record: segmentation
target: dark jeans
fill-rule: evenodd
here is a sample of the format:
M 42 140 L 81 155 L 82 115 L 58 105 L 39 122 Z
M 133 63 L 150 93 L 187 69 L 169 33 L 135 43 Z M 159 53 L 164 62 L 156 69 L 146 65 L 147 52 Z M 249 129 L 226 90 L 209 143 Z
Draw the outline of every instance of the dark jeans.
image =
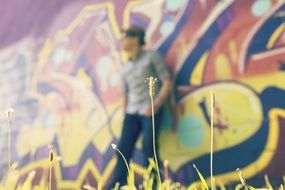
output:
M 135 145 L 140 133 L 142 132 L 143 138 L 142 144 L 143 160 L 143 164 L 146 168 L 149 164 L 148 159 L 154 157 L 153 146 L 152 120 L 152 117 L 148 117 L 136 114 L 126 114 L 124 119 L 122 132 L 120 141 L 118 147 L 125 157 L 128 162 L 132 156 L 135 146 Z M 110 187 L 114 187 L 115 183 L 118 182 L 121 184 L 119 186 L 126 185 L 128 172 L 123 159 L 118 153 L 117 156 L 117 165 L 116 165 Z M 155 115 L 155 135 L 156 151 L 158 155 L 158 145 L 157 141 L 159 134 L 159 125 L 161 120 L 162 112 L 160 109 Z

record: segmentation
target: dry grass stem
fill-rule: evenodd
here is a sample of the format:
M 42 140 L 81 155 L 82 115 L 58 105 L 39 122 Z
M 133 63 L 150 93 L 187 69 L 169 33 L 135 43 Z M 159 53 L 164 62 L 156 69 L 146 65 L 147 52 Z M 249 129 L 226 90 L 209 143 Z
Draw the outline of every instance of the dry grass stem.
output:
M 151 101 L 152 115 L 152 120 L 153 138 L 153 145 L 154 157 L 156 165 L 156 169 L 158 178 L 158 189 L 161 190 L 162 188 L 162 184 L 161 180 L 159 167 L 158 162 L 156 149 L 155 140 L 155 127 L 154 108 L 154 104 L 155 88 L 155 84 L 157 81 L 157 79 L 151 76 L 151 77 L 148 78 L 149 86 L 149 93 Z
M 214 114 L 215 100 L 215 96 L 214 92 L 211 92 L 211 137 L 210 142 L 211 146 L 210 155 L 210 169 L 211 185 L 211 189 L 214 190 L 214 186 L 213 173 L 213 151 L 214 135 Z

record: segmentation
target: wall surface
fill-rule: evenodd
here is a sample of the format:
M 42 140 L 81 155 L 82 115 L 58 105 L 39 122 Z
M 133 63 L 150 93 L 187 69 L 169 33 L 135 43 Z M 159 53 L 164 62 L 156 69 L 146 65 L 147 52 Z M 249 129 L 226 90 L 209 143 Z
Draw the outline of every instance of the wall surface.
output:
M 31 170 L 36 170 L 37 181 L 47 178 L 48 164 L 48 145 L 52 145 L 58 157 L 53 173 L 56 189 L 79 189 L 85 183 L 96 185 L 99 180 L 104 184 L 108 181 L 115 163 L 114 153 L 109 144 L 118 142 L 123 116 L 120 71 L 125 56 L 120 50 L 120 29 L 135 24 L 146 28 L 147 48 L 158 49 L 165 57 L 169 68 L 172 72 L 174 84 L 173 97 L 176 101 L 177 123 L 173 118 L 168 104 L 164 109 L 164 119 L 161 127 L 160 144 L 160 158 L 169 160 L 170 173 L 174 180 L 187 185 L 199 179 L 193 167 L 195 163 L 206 179 L 210 176 L 209 164 L 210 148 L 210 92 L 214 91 L 216 96 L 214 120 L 214 173 L 218 183 L 228 184 L 238 180 L 237 168 L 242 169 L 244 177 L 251 179 L 253 184 L 263 185 L 263 175 L 267 174 L 272 182 L 280 183 L 285 171 L 284 156 L 285 138 L 285 48 L 285 2 L 274 0 L 136 0 L 88 0 L 84 1 L 54 0 L 28 0 L 24 1 L 12 0 L 0 0 L 0 110 L 4 110 L 11 105 L 14 109 L 12 132 L 12 161 L 16 161 L 23 180 Z M 1 125 L 0 132 L 0 177 L 4 177 L 7 170 L 8 154 L 8 126 L 4 113 L 0 118 Z M 140 144 L 138 143 L 136 154 L 136 167 L 139 168 Z

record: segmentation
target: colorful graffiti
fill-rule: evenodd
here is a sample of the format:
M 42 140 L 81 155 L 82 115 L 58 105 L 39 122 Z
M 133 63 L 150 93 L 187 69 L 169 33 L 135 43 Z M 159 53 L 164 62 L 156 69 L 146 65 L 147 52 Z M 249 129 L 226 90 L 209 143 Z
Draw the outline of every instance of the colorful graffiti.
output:
M 148 42 L 146 48 L 157 48 L 165 57 L 173 76 L 173 97 L 176 103 L 176 120 L 167 103 L 164 109 L 164 118 L 160 138 L 160 158 L 169 160 L 170 171 L 173 179 L 187 185 L 199 179 L 192 166 L 196 164 L 205 177 L 209 178 L 210 130 L 210 92 L 214 91 L 216 95 L 214 142 L 214 172 L 217 181 L 227 184 L 233 183 L 239 179 L 235 168 L 241 168 L 246 178 L 250 178 L 258 183 L 265 174 L 278 181 L 285 173 L 283 161 L 285 144 L 283 136 L 285 132 L 283 126 L 285 113 L 284 109 L 285 85 L 284 62 L 285 26 L 284 22 L 285 2 L 276 0 L 230 0 L 226 1 L 206 0 L 166 0 L 146 1 L 110 0 L 106 1 L 95 0 L 89 1 L 39 3 L 30 11 L 25 12 L 31 22 L 38 24 L 18 30 L 2 40 L 0 56 L 1 110 L 11 105 L 15 110 L 12 129 L 13 139 L 13 161 L 18 161 L 23 180 L 30 170 L 36 170 L 38 179 L 48 174 L 48 145 L 53 145 L 60 161 L 56 162 L 53 173 L 55 189 L 79 189 L 86 183 L 96 185 L 99 181 L 106 185 L 116 162 L 110 144 L 119 140 L 122 118 L 120 69 L 126 56 L 120 50 L 120 29 L 133 24 L 141 25 L 147 29 L 146 37 Z M 0 150 L 4 156 L 7 152 L 7 128 L 4 116 L 0 119 L 3 126 L 0 130 Z M 44 14 L 39 18 L 35 9 L 40 8 L 52 9 L 55 4 L 59 4 L 52 15 Z M 138 142 L 135 160 L 137 169 L 140 170 L 140 143 Z M 2 178 L 6 170 L 7 158 L 3 157 L 0 162 Z M 0 39 L 9 34 L 9 28 L 4 28 L 1 32 Z M 16 15 L 5 15 L 12 20 Z M 10 1 L 11 6 L 15 6 L 16 2 Z M 20 22 L 29 23 L 19 18 Z M 0 26 L 5 27 L 6 22 Z

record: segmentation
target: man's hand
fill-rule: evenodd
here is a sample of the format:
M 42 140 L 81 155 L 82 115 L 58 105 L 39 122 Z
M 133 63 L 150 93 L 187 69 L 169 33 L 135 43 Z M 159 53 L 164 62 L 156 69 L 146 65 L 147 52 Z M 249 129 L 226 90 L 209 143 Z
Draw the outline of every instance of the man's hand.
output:
M 152 115 L 152 108 L 150 104 L 145 110 L 143 114 L 144 116 L 149 117 Z M 154 114 L 155 114 L 157 110 L 154 106 Z
M 152 114 L 152 110 L 151 106 L 148 106 L 144 112 L 143 115 L 147 117 L 150 117 Z
M 170 79 L 167 79 L 162 82 L 162 86 L 154 100 L 154 113 L 156 113 L 156 112 L 161 106 L 170 93 L 171 87 L 171 83 Z M 150 117 L 152 113 L 152 109 L 150 104 L 145 110 L 143 114 L 144 115 L 148 117 Z

